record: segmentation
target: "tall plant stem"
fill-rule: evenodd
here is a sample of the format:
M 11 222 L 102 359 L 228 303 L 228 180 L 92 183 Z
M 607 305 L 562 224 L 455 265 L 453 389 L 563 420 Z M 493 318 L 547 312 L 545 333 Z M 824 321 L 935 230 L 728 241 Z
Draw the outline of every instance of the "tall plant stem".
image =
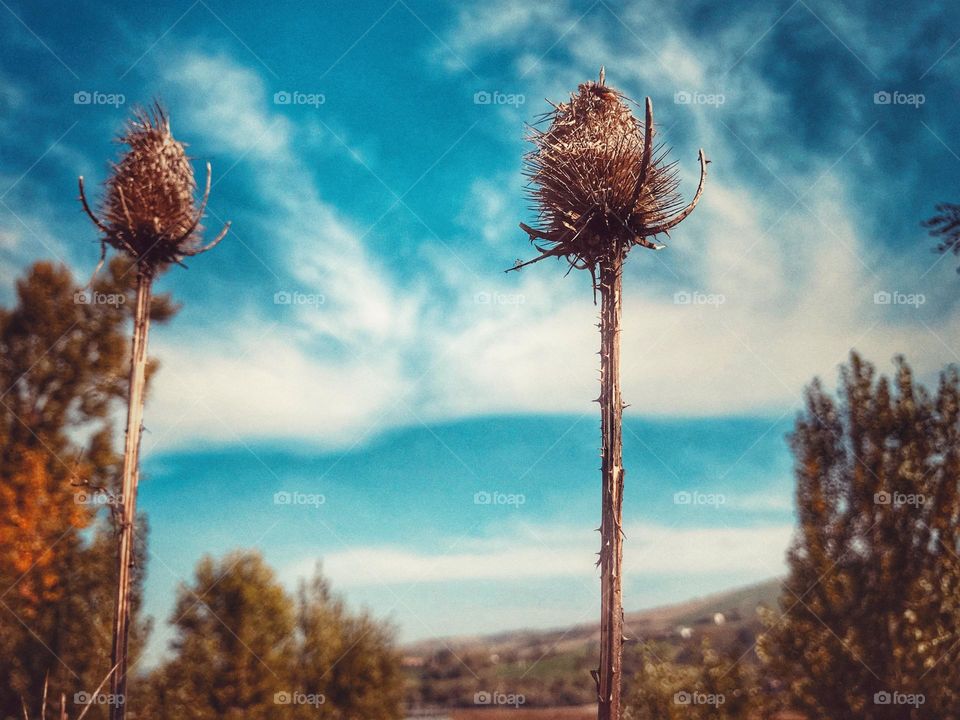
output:
M 620 384 L 620 331 L 621 317 L 622 257 L 601 261 L 599 279 L 601 298 L 601 391 L 600 396 L 602 444 L 602 510 L 600 564 L 601 570 L 601 650 L 598 679 L 598 720 L 620 720 L 623 631 L 622 590 L 622 503 L 624 480 L 622 457 L 622 402 Z
M 111 694 L 120 700 L 110 705 L 110 720 L 123 720 L 125 715 L 130 611 L 130 596 L 131 574 L 134 558 L 137 489 L 139 477 L 139 454 L 141 441 L 152 276 L 138 269 L 136 303 L 132 344 L 127 419 L 120 504 L 121 514 L 118 549 L 117 584 L 112 652 L 112 663 L 115 669 L 111 677 Z

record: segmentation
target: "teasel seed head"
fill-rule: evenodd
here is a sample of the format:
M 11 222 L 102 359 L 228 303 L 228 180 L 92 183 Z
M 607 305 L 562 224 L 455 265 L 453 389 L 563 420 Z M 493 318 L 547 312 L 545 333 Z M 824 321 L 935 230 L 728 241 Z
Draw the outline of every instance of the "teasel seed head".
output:
M 101 242 L 127 254 L 136 264 L 139 271 L 154 276 L 172 263 L 182 264 L 182 259 L 206 251 L 220 242 L 230 227 L 228 222 L 215 240 L 202 248 L 200 244 L 203 228 L 200 222 L 205 211 L 210 189 L 211 169 L 208 162 L 205 193 L 198 207 L 195 197 L 197 187 L 192 166 L 183 143 L 172 137 L 169 116 L 157 102 L 151 109 L 137 108 L 118 142 L 129 147 L 111 167 L 111 173 L 105 184 L 106 191 L 100 206 L 100 218 L 92 212 L 87 202 L 81 176 L 79 182 L 82 206 L 102 233 Z M 102 246 L 101 265 L 106 246 Z
M 700 149 L 700 181 L 694 198 L 686 207 L 678 191 L 676 163 L 667 161 L 668 148 L 655 142 L 652 102 L 647 97 L 643 124 L 631 112 L 630 102 L 623 94 L 607 85 L 602 68 L 599 81 L 582 83 L 567 103 L 556 105 L 540 119 L 546 130 L 532 127 L 528 138 L 534 147 L 524 158 L 524 173 L 529 178 L 528 195 L 539 218 L 539 229 L 520 223 L 541 255 L 512 269 L 516 269 L 549 257 L 563 257 L 574 267 L 593 271 L 605 259 L 622 258 L 636 245 L 658 250 L 663 247 L 651 239 L 665 234 L 688 216 L 700 199 L 706 176 L 707 159 Z

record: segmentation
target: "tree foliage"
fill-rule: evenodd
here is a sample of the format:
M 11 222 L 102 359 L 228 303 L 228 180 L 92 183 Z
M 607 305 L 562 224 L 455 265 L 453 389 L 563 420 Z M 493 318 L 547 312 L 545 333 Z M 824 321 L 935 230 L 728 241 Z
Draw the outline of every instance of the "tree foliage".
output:
M 738 720 L 752 716 L 754 678 L 741 657 L 714 649 L 708 640 L 704 639 L 691 664 L 683 664 L 659 656 L 645 647 L 642 668 L 634 679 L 625 720 Z
M 779 682 L 790 705 L 815 717 L 854 717 L 866 719 L 960 717 L 960 505 L 957 498 L 960 467 L 960 389 L 955 369 L 945 371 L 933 395 L 915 382 L 908 363 L 898 358 L 894 378 L 878 377 L 870 364 L 853 354 L 841 374 L 840 399 L 834 400 L 816 380 L 806 391 L 806 408 L 798 418 L 790 440 L 795 458 L 799 527 L 788 557 L 790 572 L 784 587 L 779 614 L 774 612 L 760 647 L 770 675 Z
M 22 701 L 35 713 L 47 677 L 52 704 L 64 693 L 70 709 L 75 693 L 93 691 L 109 670 L 115 546 L 109 500 L 115 490 L 119 457 L 113 447 L 112 413 L 124 396 L 128 369 L 127 329 L 134 277 L 123 260 L 115 260 L 87 292 L 74 282 L 67 268 L 44 262 L 35 263 L 17 284 L 15 306 L 0 309 L 0 678 L 0 717 L 22 717 Z M 160 323 L 176 312 L 168 297 L 160 296 L 151 310 Z M 136 634 L 139 643 L 147 628 L 140 622 Z M 143 570 L 137 572 L 137 605 Z M 142 521 L 140 555 L 146 528 Z
M 936 251 L 942 254 L 952 251 L 956 255 L 960 254 L 960 205 L 952 203 L 940 203 L 935 206 L 936 214 L 923 222 L 922 226 L 928 229 L 930 236 L 938 239 Z
M 352 615 L 319 574 L 303 584 L 295 598 L 288 595 L 258 553 L 237 550 L 216 561 L 208 557 L 199 562 L 193 582 L 182 587 L 172 621 L 177 631 L 172 659 L 157 670 L 151 680 L 151 709 L 158 716 L 193 720 L 327 717 L 336 720 L 392 720 L 401 717 L 402 677 L 390 629 L 362 613 Z
M 326 716 L 339 720 L 358 718 L 365 720 L 390 720 L 401 716 L 401 701 L 404 689 L 399 657 L 393 648 L 393 629 L 377 621 L 366 612 L 351 614 L 341 599 L 333 593 L 328 581 L 321 575 L 318 567 L 313 577 L 301 585 L 297 598 L 298 642 L 294 678 L 296 687 L 324 694 Z

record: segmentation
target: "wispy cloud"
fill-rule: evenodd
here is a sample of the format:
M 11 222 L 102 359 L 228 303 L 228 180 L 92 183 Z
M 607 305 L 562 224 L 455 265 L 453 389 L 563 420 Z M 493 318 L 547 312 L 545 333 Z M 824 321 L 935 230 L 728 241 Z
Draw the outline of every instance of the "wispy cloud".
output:
M 579 578 L 589 583 L 596 573 L 593 560 L 598 536 L 579 528 L 553 526 L 523 526 L 487 539 L 472 539 L 455 543 L 448 553 L 428 553 L 397 546 L 356 547 L 327 554 L 321 558 L 324 570 L 338 586 L 349 587 L 402 584 L 443 583 L 485 580 L 507 581 L 555 578 Z M 625 556 L 626 577 L 657 576 L 691 577 L 727 573 L 767 578 L 784 571 L 783 549 L 791 538 L 792 526 L 784 525 L 744 528 L 680 528 L 651 524 L 637 524 L 625 528 L 630 550 Z M 318 558 L 313 557 L 290 564 L 284 572 L 288 579 L 310 575 Z
M 351 215 L 332 198 L 331 181 L 309 165 L 325 115 L 288 112 L 274 102 L 275 82 L 252 59 L 171 40 L 162 57 L 143 60 L 158 71 L 155 88 L 175 103 L 177 133 L 202 140 L 204 153 L 217 153 L 212 224 L 223 212 L 220 190 L 235 185 L 249 198 L 227 246 L 258 272 L 256 283 L 216 277 L 235 307 L 212 324 L 178 325 L 177 333 L 158 332 L 154 346 L 165 368 L 157 376 L 150 417 L 161 450 L 192 441 L 289 437 L 341 445 L 397 425 L 494 413 L 592 413 L 596 365 L 595 309 L 586 277 L 564 278 L 561 266 L 547 263 L 507 275 L 498 271 L 530 252 L 515 223 L 523 217 L 519 157 L 479 167 L 461 186 L 449 188 L 461 210 L 450 220 L 459 231 L 441 236 L 425 225 L 420 237 L 404 237 L 416 261 L 401 268 L 386 261 L 378 246 L 391 231 L 372 228 L 373 218 Z M 848 163 L 874 162 L 876 134 L 862 104 L 829 146 L 810 146 L 802 133 L 772 132 L 797 127 L 797 90 L 763 72 L 771 39 L 781 24 L 794 22 L 847 55 L 818 19 L 799 6 L 784 17 L 770 8 L 715 28 L 722 41 L 703 36 L 676 10 L 646 4 L 624 8 L 600 2 L 585 13 L 563 3 L 532 6 L 503 1 L 462 9 L 436 46 L 437 66 L 470 89 L 479 81 L 459 62 L 447 64 L 451 49 L 479 72 L 493 66 L 529 100 L 510 117 L 533 120 L 542 94 L 558 99 L 606 62 L 610 79 L 635 95 L 653 94 L 665 139 L 674 142 L 686 191 L 694 181 L 696 146 L 703 144 L 714 161 L 703 204 L 661 254 L 636 253 L 628 263 L 624 316 L 624 388 L 632 412 L 659 415 L 781 414 L 797 404 L 802 386 L 818 373 L 830 379 L 852 345 L 879 361 L 907 348 L 921 375 L 957 358 L 943 339 L 957 336 L 960 318 L 948 290 L 924 275 L 934 259 L 919 250 L 906 256 L 873 239 L 857 173 Z M 8 258 L 32 243 L 58 253 L 60 240 L 39 213 L 29 216 L 0 216 Z M 330 152 L 377 175 L 382 154 L 356 155 L 328 136 Z M 821 18 L 859 49 L 863 32 L 841 14 Z M 724 94 L 724 107 L 671 101 L 679 91 Z M 875 293 L 925 294 L 923 306 L 877 303 Z M 197 390 L 191 413 L 183 412 L 186 388 Z M 197 384 L 202 367 L 215 379 Z M 470 133 L 462 143 L 490 142 Z
M 167 65 L 167 83 L 183 87 L 181 123 L 236 157 L 260 157 L 252 190 L 271 210 L 270 217 L 240 230 L 240 238 L 269 235 L 269 241 L 249 244 L 277 284 L 259 289 L 260 309 L 186 344 L 163 343 L 160 350 L 171 372 L 159 376 L 152 417 L 169 443 L 172 439 L 294 436 L 328 443 L 397 424 L 498 412 L 590 412 L 595 368 L 594 308 L 584 278 L 572 282 L 549 263 L 514 274 L 477 274 L 473 260 L 480 252 L 501 254 L 505 266 L 525 251 L 507 214 L 520 190 L 480 176 L 464 192 L 463 237 L 456 247 L 467 263 L 427 260 L 424 273 L 402 278 L 378 261 L 359 225 L 328 202 L 297 149 L 300 128 L 279 112 L 258 73 L 225 56 L 190 53 Z M 908 347 L 921 373 L 943 364 L 943 346 L 928 329 L 948 337 L 960 324 L 957 313 L 945 317 L 932 303 L 912 308 L 877 305 L 874 294 L 883 291 L 920 292 L 920 282 L 888 262 L 887 251 L 868 242 L 850 213 L 852 177 L 824 161 L 808 172 L 784 169 L 776 157 L 703 114 L 716 111 L 694 107 L 692 119 L 716 160 L 704 202 L 669 249 L 658 255 L 639 254 L 629 263 L 624 318 L 625 391 L 637 413 L 695 416 L 784 411 L 798 403 L 800 389 L 815 374 L 831 375 L 853 345 L 880 359 Z M 199 387 L 200 413 L 179 414 L 182 383 L 175 379 L 190 368 L 209 368 L 216 380 Z M 761 84 L 754 87 L 750 112 L 772 120 L 785 110 L 764 100 L 775 93 Z M 281 291 L 323 298 L 303 306 L 273 307 L 271 293 Z M 691 106 L 667 105 L 659 115 L 665 124 L 690 121 Z M 630 68 L 635 61 L 591 34 L 594 43 Z M 270 341 L 237 354 L 238 339 L 262 334 Z M 202 407 L 231 408 L 222 431 Z M 761 184 L 735 161 L 761 162 Z M 691 83 L 704 75 L 704 68 L 674 66 Z M 487 27 L 475 48 L 499 37 Z M 694 162 L 681 163 L 682 172 L 694 172 Z

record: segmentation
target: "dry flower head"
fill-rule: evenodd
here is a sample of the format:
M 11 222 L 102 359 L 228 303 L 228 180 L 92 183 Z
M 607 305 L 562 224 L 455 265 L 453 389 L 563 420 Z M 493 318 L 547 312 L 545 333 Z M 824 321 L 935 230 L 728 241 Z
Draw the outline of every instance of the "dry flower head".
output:
M 182 258 L 203 252 L 220 242 L 230 227 L 228 222 L 216 239 L 204 247 L 199 246 L 203 228 L 200 222 L 205 211 L 210 190 L 211 170 L 208 162 L 205 193 L 198 207 L 195 200 L 196 184 L 193 169 L 183 143 L 173 138 L 168 114 L 157 104 L 150 109 L 137 109 L 118 142 L 129 146 L 117 162 L 112 164 L 98 218 L 90 209 L 85 196 L 82 176 L 79 182 L 82 202 L 85 210 L 103 234 L 101 241 L 130 256 L 141 271 L 152 275 L 173 263 L 180 263 Z
M 528 195 L 539 217 L 539 229 L 520 224 L 541 255 L 525 263 L 517 263 L 517 268 L 550 257 L 565 257 L 573 267 L 594 270 L 603 259 L 623 258 L 634 245 L 655 249 L 663 247 L 649 239 L 666 233 L 689 215 L 700 199 L 706 175 L 707 160 L 702 150 L 699 155 L 701 175 L 695 198 L 685 207 L 679 193 L 676 163 L 667 161 L 668 149 L 655 145 L 652 103 L 647 97 L 645 123 L 641 123 L 630 109 L 631 102 L 620 92 L 606 85 L 602 69 L 599 82 L 582 83 L 567 103 L 556 105 L 540 119 L 547 129 L 532 127 L 528 138 L 535 147 L 525 155 L 525 175 L 529 178 Z

